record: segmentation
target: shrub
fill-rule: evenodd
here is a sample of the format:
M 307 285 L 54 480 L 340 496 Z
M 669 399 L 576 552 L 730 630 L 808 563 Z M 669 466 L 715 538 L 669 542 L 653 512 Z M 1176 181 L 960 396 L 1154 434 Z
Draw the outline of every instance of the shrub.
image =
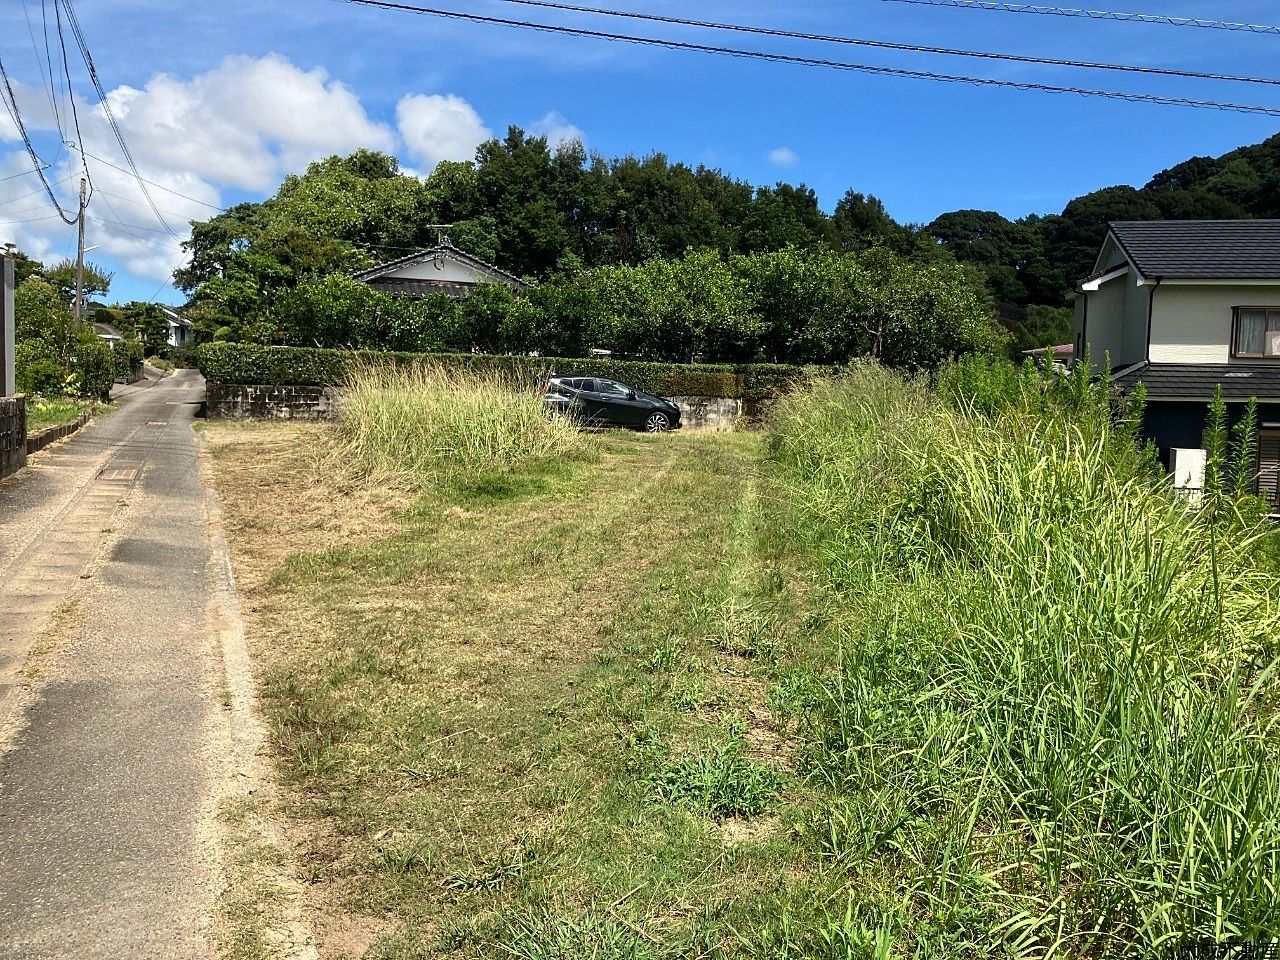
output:
M 435 363 L 418 363 L 397 368 L 376 365 L 355 369 L 351 373 L 338 427 L 348 461 L 365 465 L 372 472 L 420 485 L 442 476 L 473 476 L 488 471 L 502 471 L 535 461 L 553 461 L 584 452 L 589 439 L 568 421 L 546 417 L 540 398 L 524 384 L 509 382 L 494 374 L 450 369 Z
M 1280 750 L 1275 737 L 1278 616 L 1274 580 L 1256 565 L 1257 528 L 1220 525 L 1212 510 L 1196 511 L 1153 480 L 1125 425 L 1115 428 L 1107 402 L 1047 405 L 1002 374 L 984 392 L 989 414 L 868 365 L 784 397 L 775 410 L 770 447 L 787 475 L 788 527 L 817 572 L 838 629 L 810 666 L 810 680 L 821 692 L 806 719 L 813 782 L 829 789 L 821 844 L 857 885 L 890 883 L 884 902 L 903 904 L 884 925 L 911 927 L 916 954 L 935 954 L 962 936 L 991 937 L 991 955 L 1056 952 L 1070 941 L 1070 955 L 1106 954 L 1123 945 L 1143 955 L 1197 940 L 1268 938 L 1280 923 L 1280 898 L 1271 880 L 1280 866 Z M 981 379 L 973 368 L 950 381 Z
M 134 339 L 126 339 L 115 344 L 113 348 L 114 374 L 115 379 L 129 381 L 134 378 L 137 368 L 143 362 L 144 346 L 140 340 Z
M 211 343 L 197 349 L 198 365 L 210 383 L 286 385 L 333 385 L 343 383 L 349 371 L 373 364 L 400 365 L 428 359 L 451 368 L 494 372 L 531 381 L 549 374 L 609 377 L 658 395 L 739 398 L 753 401 L 773 395 L 804 375 L 802 368 L 779 365 L 691 365 L 606 359 L 506 356 L 478 354 L 422 354 L 273 347 L 251 344 Z
M 72 372 L 59 358 L 54 350 L 41 340 L 22 340 L 17 342 L 15 352 L 16 385 L 18 392 L 30 395 L 54 396 L 63 394 L 65 385 Z
M 78 395 L 87 398 L 108 398 L 115 379 L 116 364 L 111 347 L 90 329 L 86 327 L 78 336 L 72 361 L 72 367 L 78 378 Z

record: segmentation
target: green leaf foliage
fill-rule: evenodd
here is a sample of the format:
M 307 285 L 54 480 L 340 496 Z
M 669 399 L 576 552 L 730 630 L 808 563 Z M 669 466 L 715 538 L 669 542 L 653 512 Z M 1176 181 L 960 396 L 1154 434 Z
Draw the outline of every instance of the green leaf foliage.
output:
M 547 375 L 609 377 L 658 395 L 713 397 L 754 400 L 766 397 L 805 376 L 802 368 L 782 365 L 696 365 L 589 358 L 533 357 L 472 354 L 385 352 L 302 348 L 233 343 L 212 343 L 199 347 L 196 362 L 209 383 L 279 385 L 335 385 L 345 382 L 351 370 L 377 364 L 404 365 L 429 361 L 456 369 L 498 372 L 531 383 Z

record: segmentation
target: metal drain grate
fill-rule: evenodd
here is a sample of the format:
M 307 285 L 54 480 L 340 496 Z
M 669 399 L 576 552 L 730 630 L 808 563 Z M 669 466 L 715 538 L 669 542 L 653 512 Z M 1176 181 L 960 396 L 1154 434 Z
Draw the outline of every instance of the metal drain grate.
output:
M 113 469 L 105 470 L 99 475 L 99 479 L 109 481 L 135 481 L 139 470 L 135 469 Z

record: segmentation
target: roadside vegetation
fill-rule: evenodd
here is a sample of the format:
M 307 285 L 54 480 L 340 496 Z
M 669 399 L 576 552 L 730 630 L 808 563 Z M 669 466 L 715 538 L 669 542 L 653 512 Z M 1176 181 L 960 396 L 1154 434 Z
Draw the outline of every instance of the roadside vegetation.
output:
M 1280 785 L 1273 686 L 1280 611 L 1274 536 L 1232 487 L 1248 432 L 1211 443 L 1211 494 L 1198 509 L 1171 497 L 1131 433 L 1136 409 L 1118 410 L 1082 377 L 1048 383 L 1036 372 L 974 359 L 942 369 L 929 386 L 867 364 L 805 386 L 776 405 L 766 434 L 578 436 L 530 415 L 518 390 L 434 367 L 360 373 L 339 426 L 214 425 L 208 430 L 283 790 L 283 808 L 326 957 L 792 958 L 1148 955 L 1190 941 L 1261 937 L 1280 927 Z
M 33 433 L 45 428 L 71 422 L 75 420 L 88 409 L 97 414 L 109 408 L 106 404 L 80 401 L 66 398 L 48 399 L 36 396 L 29 399 L 27 405 L 27 433 Z
M 338 426 L 343 460 L 371 476 L 424 488 L 445 478 L 474 480 L 481 475 L 542 467 L 589 452 L 589 439 L 569 421 L 549 419 L 544 413 L 541 397 L 530 384 L 427 362 L 404 367 L 368 366 L 355 370 L 349 377 Z

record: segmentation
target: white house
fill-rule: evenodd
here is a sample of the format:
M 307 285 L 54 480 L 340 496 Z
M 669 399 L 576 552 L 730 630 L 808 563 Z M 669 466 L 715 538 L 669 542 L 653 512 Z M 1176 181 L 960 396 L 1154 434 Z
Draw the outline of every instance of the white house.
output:
M 354 274 L 354 278 L 381 292 L 415 298 L 442 293 L 457 299 L 465 299 L 479 284 L 500 284 L 518 292 L 530 286 L 517 277 L 460 250 L 444 239 L 440 245 Z
M 1143 432 L 1158 448 L 1177 485 L 1196 487 L 1208 402 L 1220 385 L 1234 423 L 1251 397 L 1259 401 L 1260 427 L 1257 489 L 1280 510 L 1280 220 L 1112 222 L 1091 276 L 1078 284 L 1074 348 L 1077 357 L 1088 351 L 1095 368 L 1109 360 L 1117 387 L 1125 393 L 1144 383 L 1148 399 Z
M 162 310 L 168 323 L 168 330 L 167 341 L 170 347 L 183 347 L 189 342 L 191 333 L 191 321 L 182 317 L 175 311 L 170 308 L 162 306 Z

